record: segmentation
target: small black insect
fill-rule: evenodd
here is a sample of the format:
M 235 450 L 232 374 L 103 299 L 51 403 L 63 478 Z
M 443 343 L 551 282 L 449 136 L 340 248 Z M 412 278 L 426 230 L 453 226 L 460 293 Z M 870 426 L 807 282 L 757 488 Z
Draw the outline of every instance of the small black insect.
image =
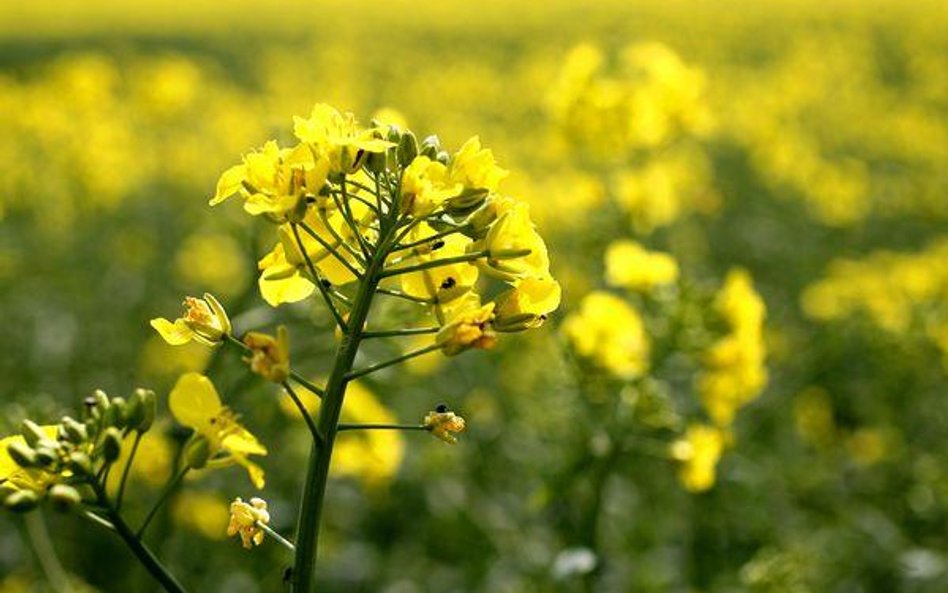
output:
M 438 413 L 445 413 L 449 411 L 449 406 L 443 403 L 439 403 L 434 410 Z

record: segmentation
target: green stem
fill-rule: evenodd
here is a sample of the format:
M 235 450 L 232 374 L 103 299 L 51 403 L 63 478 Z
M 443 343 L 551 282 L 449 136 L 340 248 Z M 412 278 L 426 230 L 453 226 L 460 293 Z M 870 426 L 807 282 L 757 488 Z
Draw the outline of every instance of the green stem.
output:
M 123 498 L 128 477 L 144 433 L 137 431 L 129 457 L 123 471 L 120 483 L 116 497 L 116 501 L 115 506 L 117 511 L 121 509 Z
M 24 519 L 26 530 L 35 554 L 51 588 L 56 593 L 72 593 L 74 590 L 70 583 L 69 578 L 60 561 L 51 540 L 42 512 L 38 510 L 27 514 Z
M 323 438 L 322 446 L 312 445 L 301 501 L 297 529 L 295 561 L 292 582 L 292 593 L 312 593 L 315 581 L 315 563 L 317 558 L 319 529 L 333 448 L 350 371 L 361 342 L 363 328 L 369 314 L 372 302 L 391 237 L 389 233 L 379 239 L 378 249 L 373 253 L 354 299 L 347 328 L 337 350 L 333 366 L 326 387 L 316 427 Z
M 305 248 L 300 235 L 296 224 L 292 222 L 291 229 L 298 246 L 303 256 L 315 284 L 340 329 L 344 332 L 346 331 L 346 322 L 342 317 L 336 308 L 328 291 L 328 287 L 324 285 L 322 277 L 317 270 Z
M 426 244 L 430 242 L 439 240 L 456 233 L 459 233 L 464 227 L 462 226 L 448 229 L 419 240 L 410 243 L 397 245 L 392 251 L 393 253 Z
M 436 343 L 407 353 L 398 357 L 369 366 L 362 369 L 350 371 L 346 376 L 348 380 L 352 380 L 379 370 L 399 363 L 412 358 L 440 349 L 441 345 Z
M 360 430 L 409 430 L 430 431 L 430 427 L 423 425 L 391 424 L 383 423 L 348 424 L 339 423 L 338 427 L 338 431 Z
M 394 290 L 382 288 L 376 288 L 377 293 L 385 295 L 403 299 L 421 304 L 435 304 L 434 299 L 428 298 L 418 297 L 402 292 Z
M 321 445 L 323 439 L 322 438 L 312 418 L 305 406 L 300 399 L 291 386 L 287 381 L 283 381 L 282 386 L 299 410 L 310 432 L 314 442 Z
M 172 478 L 166 485 L 164 490 L 155 504 L 149 512 L 136 534 L 136 538 L 141 538 L 149 525 L 165 502 L 170 498 L 176 488 L 190 468 L 185 464 Z
M 450 257 L 431 260 L 410 266 L 391 268 L 384 270 L 381 274 L 382 278 L 403 274 L 459 263 L 474 261 L 483 258 L 491 258 L 493 254 L 488 250 L 479 251 Z M 526 249 L 520 250 L 513 250 L 508 253 L 504 254 L 503 259 L 510 259 L 525 256 L 530 254 L 532 250 Z
M 296 551 L 295 545 L 267 525 L 259 521 L 254 524 L 279 543 L 288 549 L 292 552 Z
M 442 328 L 438 327 L 425 327 L 423 328 L 410 328 L 393 330 L 373 331 L 367 331 L 363 332 L 363 338 L 378 338 L 403 336 L 422 335 L 436 333 Z
M 312 238 L 320 244 L 323 248 L 352 273 L 356 278 L 360 277 L 362 272 L 356 268 L 346 259 L 336 251 L 334 247 L 317 233 L 305 222 L 298 223 L 298 225 Z M 344 246 L 346 245 L 339 236 L 335 236 L 338 243 Z M 331 231 L 328 220 L 324 218 L 324 223 Z M 300 246 L 301 252 L 304 247 Z
M 148 548 L 141 540 L 140 534 L 134 533 L 121 516 L 109 503 L 105 490 L 97 484 L 92 484 L 93 488 L 100 504 L 106 508 L 108 513 L 108 518 L 114 531 L 118 534 L 131 551 L 157 582 L 169 593 L 186 593 L 186 590 Z

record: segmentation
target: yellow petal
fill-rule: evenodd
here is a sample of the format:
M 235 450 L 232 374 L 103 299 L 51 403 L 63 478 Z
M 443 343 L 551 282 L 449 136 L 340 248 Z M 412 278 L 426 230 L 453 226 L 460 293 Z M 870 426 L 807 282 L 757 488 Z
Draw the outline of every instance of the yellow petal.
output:
M 194 338 L 194 332 L 182 319 L 178 319 L 173 323 L 164 318 L 155 318 L 150 321 L 150 325 L 156 330 L 167 343 L 174 346 L 186 344 Z
M 238 455 L 233 455 L 234 461 L 246 469 L 249 477 L 254 486 L 258 489 L 263 489 L 265 486 L 265 472 L 261 467 L 242 456 Z
M 222 406 L 220 398 L 212 382 L 206 376 L 191 372 L 181 376 L 169 395 L 169 407 L 176 420 L 183 425 L 190 427 L 199 433 L 207 435 L 213 432 L 212 442 L 216 440 L 217 436 L 211 421 L 220 414 Z
M 247 174 L 246 166 L 242 164 L 233 166 L 226 170 L 221 176 L 218 181 L 215 196 L 210 200 L 209 204 L 213 206 L 222 202 L 239 191 Z
M 262 296 L 269 305 L 276 307 L 282 303 L 291 303 L 303 300 L 312 294 L 315 289 L 315 285 L 307 279 L 297 273 L 293 276 L 272 280 L 261 277 L 258 284 Z
M 248 455 L 267 455 L 267 450 L 256 438 L 253 434 L 243 427 L 239 427 L 239 430 L 233 434 L 228 434 L 222 441 L 222 447 L 233 453 Z

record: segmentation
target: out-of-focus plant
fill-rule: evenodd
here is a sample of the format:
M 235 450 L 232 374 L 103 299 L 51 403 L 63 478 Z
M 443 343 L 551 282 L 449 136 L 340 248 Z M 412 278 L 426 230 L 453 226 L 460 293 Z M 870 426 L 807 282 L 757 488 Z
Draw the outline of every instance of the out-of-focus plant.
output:
M 229 535 L 240 535 L 245 548 L 260 545 L 268 534 L 296 554 L 290 579 L 294 592 L 313 591 L 320 521 L 337 434 L 343 431 L 420 430 L 453 445 L 466 421 L 441 404 L 414 425 L 380 421 L 341 422 L 347 387 L 359 378 L 434 351 L 452 357 L 468 350 L 493 348 L 501 334 L 538 328 L 560 303 L 560 287 L 550 274 L 547 247 L 531 221 L 526 204 L 497 192 L 506 172 L 474 136 L 452 155 L 443 149 L 436 135 L 419 142 L 411 131 L 377 122 L 362 128 L 352 115 L 318 103 L 308 118 L 294 118 L 295 146 L 281 147 L 272 140 L 221 174 L 211 206 L 237 197 L 246 212 L 273 223 L 278 238 L 272 250 L 260 262 L 259 288 L 264 299 L 273 307 L 314 297 L 321 300 L 334 326 L 335 352 L 324 386 L 318 386 L 293 369 L 288 330 L 281 324 L 273 335 L 256 331 L 237 336 L 224 306 L 211 294 L 186 298 L 181 318 L 154 318 L 150 325 L 173 347 L 195 342 L 209 347 L 230 346 L 243 354 L 251 372 L 281 387 L 309 428 L 312 447 L 300 498 L 295 544 L 270 529 L 267 503 L 259 498 L 232 502 Z M 220 397 L 209 377 L 193 372 L 182 375 L 169 395 L 169 406 L 176 422 L 191 430 L 179 467 L 136 532 L 129 527 L 120 514 L 125 485 L 138 445 L 155 418 L 155 394 L 140 389 L 127 401 L 98 393 L 90 399 L 82 423 L 65 417 L 59 426 L 43 428 L 26 420 L 21 435 L 5 439 L 0 478 L 7 509 L 27 512 L 45 498 L 62 507 L 75 507 L 85 517 L 117 532 L 166 591 L 185 590 L 143 544 L 141 537 L 163 503 L 188 471 L 243 466 L 255 488 L 265 487 L 264 470 L 249 458 L 268 452 Z M 427 345 L 357 368 L 359 349 L 368 340 L 426 336 Z M 372 313 L 377 299 L 396 299 L 415 309 L 416 322 L 410 327 L 385 327 L 386 316 Z M 115 463 L 122 456 L 124 438 L 136 434 L 123 468 L 117 495 L 110 497 L 106 486 Z M 304 398 L 320 398 L 316 419 Z

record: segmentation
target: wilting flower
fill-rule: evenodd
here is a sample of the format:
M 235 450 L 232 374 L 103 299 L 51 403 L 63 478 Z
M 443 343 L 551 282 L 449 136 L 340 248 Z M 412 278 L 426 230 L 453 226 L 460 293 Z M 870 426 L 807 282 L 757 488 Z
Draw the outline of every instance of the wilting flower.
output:
M 463 418 L 450 411 L 436 411 L 428 412 L 423 421 L 423 425 L 437 438 L 449 444 L 456 444 L 458 439 L 454 435 L 465 430 L 466 424 Z
M 164 318 L 156 318 L 151 320 L 150 324 L 169 345 L 182 345 L 194 340 L 204 344 L 212 346 L 221 342 L 224 336 L 231 333 L 232 329 L 230 321 L 224 309 L 214 296 L 209 293 L 205 293 L 203 299 L 192 297 L 186 297 L 183 303 L 185 310 L 184 315 L 172 322 Z
M 265 531 L 259 526 L 269 524 L 270 518 L 267 508 L 267 502 L 261 498 L 253 497 L 248 504 L 238 497 L 230 504 L 230 519 L 227 529 L 227 536 L 232 537 L 239 534 L 244 548 L 248 550 L 263 543 L 265 536 Z
M 258 332 L 250 332 L 244 337 L 243 342 L 251 351 L 251 356 L 244 359 L 249 364 L 252 371 L 271 381 L 279 383 L 285 381 L 290 373 L 289 348 L 287 331 L 285 326 L 278 326 L 276 337 Z
M 194 469 L 224 467 L 235 463 L 244 467 L 256 488 L 264 487 L 264 471 L 246 458 L 251 455 L 267 455 L 267 450 L 248 430 L 239 423 L 236 414 L 223 405 L 213 383 L 206 377 L 198 373 L 187 373 L 181 376 L 169 395 L 169 407 L 176 420 L 183 425 L 193 429 L 197 435 L 192 448 L 203 452 L 202 458 L 192 465 Z
M 490 325 L 494 317 L 493 311 L 495 304 L 491 302 L 477 308 L 467 309 L 461 311 L 454 316 L 452 320 L 439 331 L 436 337 L 436 343 L 440 345 L 443 353 L 449 356 L 454 356 L 470 348 L 491 349 L 496 343 L 496 335 Z

